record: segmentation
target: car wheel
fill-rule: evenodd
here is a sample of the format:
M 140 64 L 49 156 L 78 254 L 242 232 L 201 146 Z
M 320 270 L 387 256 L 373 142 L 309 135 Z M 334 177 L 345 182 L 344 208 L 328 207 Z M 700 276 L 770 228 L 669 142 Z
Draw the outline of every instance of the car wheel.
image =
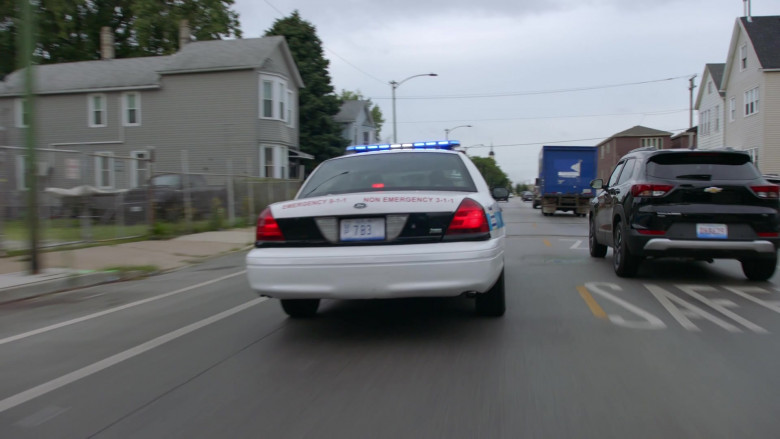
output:
M 477 314 L 484 316 L 495 317 L 503 316 L 505 312 L 505 290 L 504 271 L 503 268 L 498 279 L 491 289 L 484 293 L 476 295 L 475 307 Z
M 625 236 L 621 222 L 617 222 L 614 227 L 614 237 L 613 260 L 614 272 L 621 277 L 631 277 L 635 276 L 638 270 L 641 258 L 631 254 L 626 241 Z
M 607 246 L 599 243 L 596 236 L 596 225 L 592 217 L 589 222 L 589 251 L 591 257 L 600 258 L 604 258 L 606 254 L 607 250 Z
M 321 299 L 281 299 L 281 305 L 283 309 L 290 317 L 297 318 L 307 318 L 316 315 L 319 305 Z
M 776 271 L 777 261 L 777 255 L 771 258 L 751 259 L 745 259 L 740 261 L 742 266 L 743 272 L 748 279 L 756 281 L 765 281 L 772 277 Z

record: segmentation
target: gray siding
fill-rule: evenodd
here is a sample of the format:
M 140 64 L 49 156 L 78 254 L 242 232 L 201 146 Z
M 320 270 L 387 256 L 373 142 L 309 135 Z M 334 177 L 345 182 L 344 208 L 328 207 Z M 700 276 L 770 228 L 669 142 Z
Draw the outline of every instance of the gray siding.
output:
M 780 122 L 780 82 L 780 72 L 764 72 L 764 77 L 762 98 L 763 100 L 762 111 L 762 115 L 764 130 L 764 142 L 763 158 L 761 159 L 762 171 L 766 173 L 780 174 Z

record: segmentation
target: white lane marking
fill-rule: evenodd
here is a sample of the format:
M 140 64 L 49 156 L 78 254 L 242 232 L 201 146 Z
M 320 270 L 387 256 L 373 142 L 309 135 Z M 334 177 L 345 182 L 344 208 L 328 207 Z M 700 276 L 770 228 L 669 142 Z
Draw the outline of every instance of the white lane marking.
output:
M 702 331 L 688 318 L 703 318 L 717 325 L 730 332 L 742 332 L 739 328 L 726 322 L 686 301 L 659 286 L 650 284 L 643 285 L 650 291 L 661 304 L 684 329 L 691 331 Z
M 577 239 L 569 239 L 559 238 L 559 241 L 568 242 L 574 242 L 574 243 L 570 248 L 570 249 L 577 250 L 588 250 L 588 248 L 586 247 L 581 247 L 583 240 Z
M 636 315 L 644 319 L 644 321 L 627 321 L 622 316 L 609 314 L 608 317 L 611 322 L 616 325 L 635 329 L 650 329 L 654 330 L 667 328 L 665 323 L 655 316 L 603 290 L 602 287 L 609 288 L 615 291 L 622 291 L 620 285 L 612 283 L 586 283 L 585 286 L 589 291 L 598 295 L 614 303 L 619 305 Z
M 242 271 L 224 276 L 194 285 L 157 296 L 126 304 L 116 307 L 70 320 L 12 336 L 0 339 L 0 345 L 37 335 L 67 326 L 93 319 L 130 308 L 162 299 L 186 292 L 201 287 L 222 281 L 236 276 L 245 274 L 247 270 Z
M 30 389 L 4 399 L 0 401 L 0 414 L 10 409 L 89 376 L 169 342 L 208 325 L 231 316 L 267 300 L 267 298 L 259 297 L 243 304 L 181 328 L 124 351 Z
M 748 293 L 768 294 L 772 294 L 764 288 L 747 286 L 741 287 L 724 287 L 725 289 L 732 292 L 745 299 L 751 301 L 775 312 L 780 313 L 780 302 L 774 301 L 762 301 Z
M 703 303 L 707 305 L 756 333 L 767 334 L 767 330 L 720 305 L 700 294 L 700 292 L 717 292 L 718 290 L 714 287 L 703 285 L 676 285 L 679 289 Z
M 22 427 L 29 428 L 37 427 L 67 411 L 70 409 L 54 406 L 49 406 L 39 411 L 20 420 L 15 424 Z

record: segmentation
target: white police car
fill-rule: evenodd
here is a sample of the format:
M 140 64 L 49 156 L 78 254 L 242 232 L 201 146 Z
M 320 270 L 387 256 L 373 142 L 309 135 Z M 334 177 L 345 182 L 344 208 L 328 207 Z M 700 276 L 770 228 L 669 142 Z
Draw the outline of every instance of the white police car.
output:
M 505 229 L 501 210 L 477 168 L 465 154 L 451 150 L 459 145 L 457 140 L 386 145 L 361 145 L 348 147 L 348 155 L 328 160 L 320 164 L 305 182 L 293 200 L 271 204 L 258 217 L 255 248 L 245 257 L 250 287 L 260 295 L 280 299 L 284 311 L 293 318 L 316 315 L 320 299 L 361 299 L 456 296 L 475 292 L 477 312 L 482 315 L 501 316 L 505 313 L 504 268 Z

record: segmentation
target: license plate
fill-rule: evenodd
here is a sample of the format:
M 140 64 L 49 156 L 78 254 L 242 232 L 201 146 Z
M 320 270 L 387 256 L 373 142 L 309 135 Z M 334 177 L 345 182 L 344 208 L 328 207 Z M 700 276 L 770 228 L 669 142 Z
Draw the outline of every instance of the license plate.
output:
M 362 218 L 358 219 L 347 219 L 341 220 L 340 227 L 340 237 L 341 241 L 373 241 L 385 239 L 385 222 L 384 218 Z
M 723 224 L 697 224 L 697 238 L 718 239 L 727 239 L 728 235 L 727 225 Z
M 140 212 L 144 209 L 140 206 L 132 206 L 131 208 L 130 206 L 130 211 L 133 212 Z

